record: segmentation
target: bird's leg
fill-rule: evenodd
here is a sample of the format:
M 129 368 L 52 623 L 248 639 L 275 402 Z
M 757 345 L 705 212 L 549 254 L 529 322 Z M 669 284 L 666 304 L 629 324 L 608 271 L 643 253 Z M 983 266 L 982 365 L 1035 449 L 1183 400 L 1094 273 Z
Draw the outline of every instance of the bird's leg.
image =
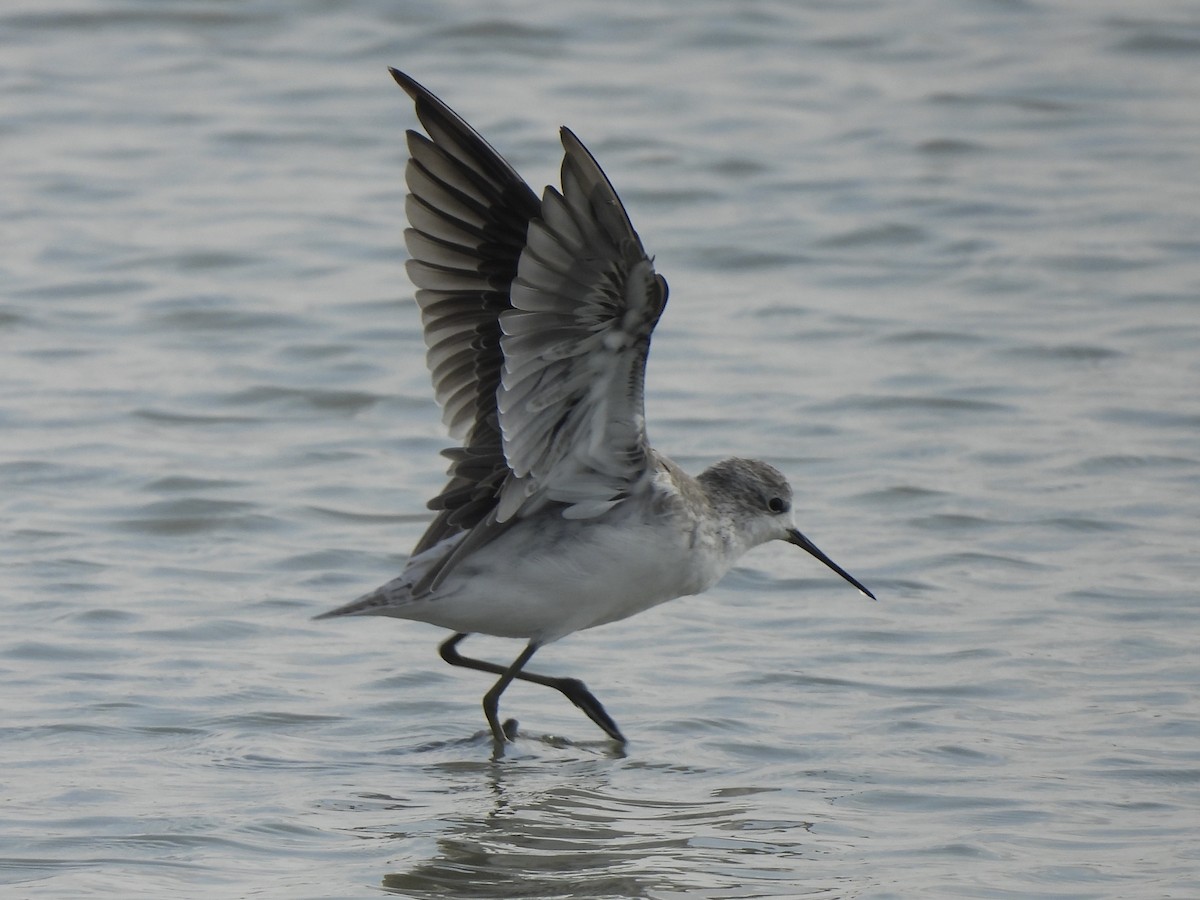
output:
M 625 743 L 626 739 L 620 731 L 614 720 L 609 716 L 603 706 L 580 679 L 570 678 L 551 678 L 538 676 L 546 679 L 538 682 L 556 689 L 580 709 L 611 738 L 620 743 Z
M 484 696 L 482 703 L 485 715 L 497 744 L 504 744 L 509 742 L 509 738 L 501 724 L 498 718 L 498 701 L 500 696 L 512 681 L 519 676 L 523 667 L 538 649 L 538 644 L 531 641 L 513 663 L 503 671 L 500 678 Z
M 518 658 L 519 664 L 506 668 L 494 663 L 461 656 L 457 650 L 457 645 L 467 637 L 467 633 L 457 633 L 439 645 L 439 654 L 448 664 L 506 676 L 507 680 L 493 688 L 497 697 L 512 679 L 528 681 L 553 688 L 561 693 L 582 711 L 613 740 L 623 743 L 627 740 L 602 705 L 578 678 L 556 678 L 520 670 L 534 652 L 529 649 Z

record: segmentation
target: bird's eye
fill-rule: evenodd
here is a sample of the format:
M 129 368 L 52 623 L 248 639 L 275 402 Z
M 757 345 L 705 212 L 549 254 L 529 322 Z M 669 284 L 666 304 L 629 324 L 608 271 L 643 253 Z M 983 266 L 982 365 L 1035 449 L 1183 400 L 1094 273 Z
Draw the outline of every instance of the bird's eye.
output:
M 787 511 L 788 507 L 788 502 L 782 498 L 778 497 L 774 497 L 769 500 L 767 505 L 769 510 L 774 513 L 781 513 Z

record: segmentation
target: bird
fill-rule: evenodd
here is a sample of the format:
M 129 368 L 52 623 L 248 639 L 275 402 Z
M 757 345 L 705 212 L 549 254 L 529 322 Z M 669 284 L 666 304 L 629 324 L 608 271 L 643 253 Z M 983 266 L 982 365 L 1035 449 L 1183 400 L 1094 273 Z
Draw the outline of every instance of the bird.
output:
M 725 458 L 692 477 L 649 443 L 644 417 L 644 377 L 651 336 L 667 302 L 668 290 L 607 176 L 576 134 L 562 127 L 561 187 L 546 186 L 540 198 L 505 159 L 459 115 L 415 79 L 391 67 L 391 76 L 411 99 L 423 131 L 407 130 L 406 267 L 420 312 L 435 396 L 455 446 L 442 452 L 450 460 L 446 487 L 427 504 L 435 516 L 397 577 L 355 600 L 316 617 L 384 616 L 430 623 L 453 632 L 438 648 L 445 663 L 499 676 L 483 698 L 484 715 L 496 746 L 513 741 L 517 723 L 499 720 L 499 698 L 515 679 L 553 688 L 573 703 L 615 743 L 627 740 L 598 699 L 576 678 L 545 676 L 525 668 L 538 649 L 578 631 L 620 620 L 672 599 L 707 591 L 751 548 L 775 539 L 798 546 L 873 600 L 874 594 L 820 550 L 795 524 L 792 487 L 778 469 L 761 460 Z M 524 650 L 508 665 L 463 656 L 459 645 L 472 633 L 525 640 Z

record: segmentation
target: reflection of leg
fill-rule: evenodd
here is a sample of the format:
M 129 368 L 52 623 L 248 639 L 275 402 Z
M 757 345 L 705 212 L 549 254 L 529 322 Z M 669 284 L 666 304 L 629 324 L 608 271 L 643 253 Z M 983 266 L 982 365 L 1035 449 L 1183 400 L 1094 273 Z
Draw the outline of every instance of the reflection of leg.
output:
M 555 678 L 521 670 L 539 646 L 531 643 L 512 666 L 506 667 L 497 664 L 462 656 L 457 652 L 457 645 L 469 635 L 458 632 L 440 645 L 439 654 L 449 664 L 501 675 L 501 680 L 489 691 L 488 696 L 495 694 L 489 722 L 495 735 L 501 734 L 494 721 L 495 701 L 513 679 L 523 680 L 553 688 L 561 693 L 582 711 L 611 738 L 622 743 L 626 740 L 615 723 L 607 713 L 602 705 L 580 680 L 572 678 Z M 485 695 L 485 714 L 488 699 Z

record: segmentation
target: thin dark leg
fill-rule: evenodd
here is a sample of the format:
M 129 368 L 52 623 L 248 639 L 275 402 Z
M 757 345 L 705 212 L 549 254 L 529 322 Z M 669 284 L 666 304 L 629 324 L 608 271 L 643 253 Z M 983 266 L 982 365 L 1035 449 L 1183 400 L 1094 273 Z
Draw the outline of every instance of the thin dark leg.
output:
M 449 664 L 501 675 L 507 677 L 496 696 L 514 679 L 527 681 L 553 688 L 561 693 L 582 711 L 613 740 L 624 743 L 626 739 L 602 705 L 580 680 L 572 678 L 556 678 L 520 670 L 534 652 L 528 648 L 518 659 L 519 664 L 506 668 L 497 664 L 462 656 L 457 652 L 457 645 L 469 635 L 459 632 L 443 642 L 439 648 L 440 655 Z
M 484 696 L 482 704 L 488 722 L 492 731 L 495 741 L 499 744 L 507 743 L 509 739 L 498 718 L 498 699 L 514 678 L 519 677 L 522 668 L 537 650 L 539 645 L 530 642 L 509 668 L 503 671 L 500 678 Z

